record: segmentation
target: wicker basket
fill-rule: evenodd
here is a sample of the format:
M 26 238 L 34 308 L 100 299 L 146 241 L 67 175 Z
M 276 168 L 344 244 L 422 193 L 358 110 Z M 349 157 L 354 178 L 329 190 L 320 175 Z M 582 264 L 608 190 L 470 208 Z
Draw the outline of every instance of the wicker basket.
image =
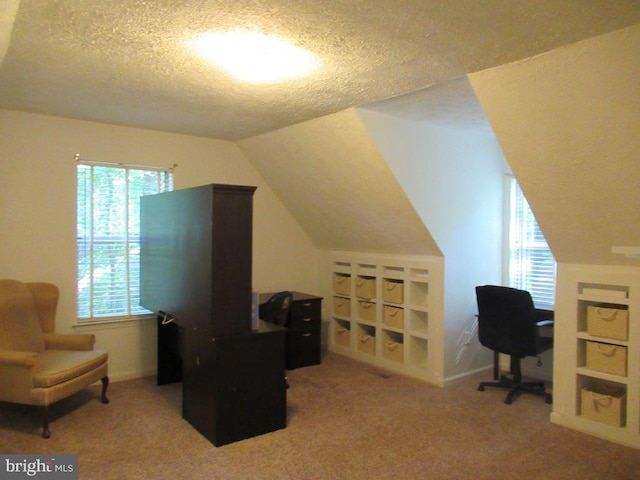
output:
M 338 297 L 334 296 L 333 301 L 334 299 L 334 315 L 349 317 L 350 315 L 350 298 Z
M 334 273 L 333 280 L 333 292 L 337 294 L 344 295 L 351 295 L 351 278 L 349 274 L 344 274 Z
M 370 277 L 358 276 L 356 279 L 356 296 L 362 298 L 371 299 L 376 297 L 376 277 Z
M 628 340 L 628 311 L 617 306 L 605 304 L 600 305 L 589 305 L 587 308 L 587 332 L 591 335 L 615 339 Z
M 404 283 L 400 280 L 394 280 L 384 279 L 382 294 L 383 299 L 385 302 L 396 303 L 403 303 L 404 299 Z
M 404 310 L 401 308 L 385 305 L 383 308 L 383 320 L 385 325 L 396 328 L 400 329 L 404 329 Z
M 375 355 L 375 337 L 370 335 L 365 334 L 361 334 L 359 339 L 358 346 L 358 351 L 371 355 Z
M 623 376 L 626 376 L 627 370 L 627 347 L 598 342 L 586 341 L 586 368 L 600 372 Z
M 350 348 L 351 338 L 351 333 L 349 329 L 342 327 L 337 327 L 335 330 L 334 340 L 335 344 L 348 348 Z
M 358 315 L 359 319 L 364 320 L 370 322 L 376 322 L 376 304 L 372 302 L 358 300 Z
M 607 385 L 594 383 L 586 387 L 581 390 L 581 415 L 586 418 L 609 425 L 619 427 L 624 426 L 626 422 L 626 393 L 623 387 L 612 387 Z
M 404 345 L 401 343 L 393 341 L 388 341 L 385 346 L 384 353 L 384 357 L 395 362 L 402 363 L 404 362 Z

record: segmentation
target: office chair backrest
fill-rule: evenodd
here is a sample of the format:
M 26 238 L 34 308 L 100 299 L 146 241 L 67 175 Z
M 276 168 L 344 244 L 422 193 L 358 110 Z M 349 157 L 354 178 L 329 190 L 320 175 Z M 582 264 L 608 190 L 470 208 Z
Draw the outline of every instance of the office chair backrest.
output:
M 288 316 L 293 296 L 292 292 L 284 291 L 283 292 L 279 292 L 271 296 L 265 305 L 265 314 L 261 316 L 264 321 L 274 323 L 278 325 L 285 326 L 288 320 Z
M 501 353 L 523 357 L 538 354 L 538 328 L 536 324 L 535 308 L 530 293 L 524 290 L 500 286 L 486 285 L 476 287 L 476 294 L 478 306 L 478 329 L 480 343 L 486 347 Z

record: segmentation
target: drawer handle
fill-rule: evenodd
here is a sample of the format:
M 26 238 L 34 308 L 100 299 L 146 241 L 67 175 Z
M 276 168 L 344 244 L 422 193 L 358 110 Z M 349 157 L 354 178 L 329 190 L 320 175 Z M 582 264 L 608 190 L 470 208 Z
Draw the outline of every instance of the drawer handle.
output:
M 308 322 L 312 321 L 312 318 L 308 317 L 309 318 L 305 318 L 301 319 L 305 322 Z
M 305 307 L 309 307 L 313 304 L 309 302 L 310 303 L 303 303 L 303 306 Z
M 303 333 L 302 336 L 305 337 L 309 337 L 313 334 L 309 333 Z

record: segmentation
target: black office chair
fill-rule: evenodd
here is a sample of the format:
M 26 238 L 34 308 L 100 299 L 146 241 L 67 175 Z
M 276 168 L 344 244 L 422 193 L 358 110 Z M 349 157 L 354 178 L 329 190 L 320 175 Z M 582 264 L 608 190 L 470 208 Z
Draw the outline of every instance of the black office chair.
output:
M 268 322 L 283 326 L 287 325 L 293 294 L 287 290 L 273 294 L 264 305 L 261 305 L 259 315 L 262 320 Z M 285 383 L 287 390 L 289 387 L 288 377 L 285 369 Z
M 276 293 L 270 297 L 264 305 L 260 309 L 260 317 L 262 320 L 282 326 L 286 326 L 288 319 L 291 303 L 294 295 L 288 291 L 284 291 Z
M 544 382 L 522 382 L 521 359 L 528 356 L 536 356 L 553 347 L 553 338 L 540 335 L 540 328 L 553 325 L 553 321 L 540 319 L 529 292 L 507 287 L 487 285 L 476 287 L 478 310 L 479 339 L 481 344 L 495 352 L 510 355 L 511 377 L 503 376 L 496 382 L 481 382 L 478 391 L 484 391 L 485 387 L 507 388 L 509 392 L 504 403 L 511 404 L 521 391 L 543 396 L 548 404 L 552 403 L 552 395 L 546 392 Z

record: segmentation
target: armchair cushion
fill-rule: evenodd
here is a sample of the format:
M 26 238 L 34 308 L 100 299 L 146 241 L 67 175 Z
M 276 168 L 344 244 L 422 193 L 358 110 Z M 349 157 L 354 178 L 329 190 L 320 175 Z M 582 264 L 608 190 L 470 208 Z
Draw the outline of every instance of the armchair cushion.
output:
M 18 281 L 8 280 L 2 280 L 2 285 L 0 289 L 0 317 L 2 321 L 2 329 L 0 329 L 0 349 L 17 351 L 40 352 L 45 349 L 44 338 L 38 316 L 37 310 L 30 291 L 26 284 Z
M 73 379 L 93 370 L 106 363 L 108 358 L 108 353 L 102 350 L 80 351 L 45 350 L 38 355 L 37 360 L 38 363 L 37 370 L 33 378 L 33 387 L 49 387 Z

